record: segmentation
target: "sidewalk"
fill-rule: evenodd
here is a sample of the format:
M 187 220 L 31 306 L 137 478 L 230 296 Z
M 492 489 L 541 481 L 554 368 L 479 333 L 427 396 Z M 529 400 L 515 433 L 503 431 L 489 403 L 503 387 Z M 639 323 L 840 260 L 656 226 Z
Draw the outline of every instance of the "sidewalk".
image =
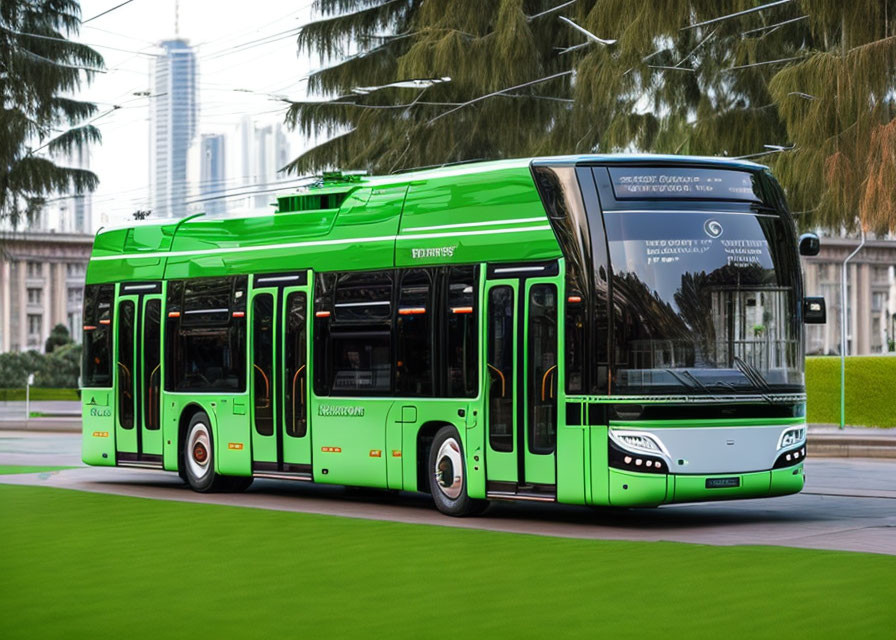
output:
M 896 459 L 896 428 L 883 429 L 854 427 L 847 427 L 841 430 L 835 425 L 810 424 L 808 436 L 808 455 L 815 457 L 830 457 L 845 458 L 854 457 Z M 72 415 L 56 415 L 29 419 L 0 417 L 0 432 L 13 430 L 81 433 L 81 421 L 80 412 Z
M 896 458 L 896 428 L 878 428 L 846 427 L 841 430 L 837 425 L 815 424 L 810 424 L 808 435 L 808 455 L 816 457 L 835 457 Z

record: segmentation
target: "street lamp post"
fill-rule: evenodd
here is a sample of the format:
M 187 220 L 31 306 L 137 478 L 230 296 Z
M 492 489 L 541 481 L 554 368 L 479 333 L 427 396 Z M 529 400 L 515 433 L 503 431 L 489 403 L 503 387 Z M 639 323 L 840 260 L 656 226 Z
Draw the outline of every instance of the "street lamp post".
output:
M 846 327 L 847 317 L 846 311 L 847 299 L 846 291 L 847 283 L 847 267 L 850 260 L 858 254 L 865 244 L 865 233 L 862 228 L 861 241 L 857 248 L 851 253 L 847 257 L 842 264 L 841 283 L 841 368 L 840 375 L 840 429 L 845 428 L 845 362 L 847 346 L 847 331 Z

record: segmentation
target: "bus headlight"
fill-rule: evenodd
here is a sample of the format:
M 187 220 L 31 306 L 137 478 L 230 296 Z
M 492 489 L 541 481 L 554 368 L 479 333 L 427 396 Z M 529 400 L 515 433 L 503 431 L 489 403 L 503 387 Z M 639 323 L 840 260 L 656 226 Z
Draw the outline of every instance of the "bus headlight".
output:
M 777 448 L 778 451 L 804 443 L 806 438 L 806 426 L 787 428 L 780 436 Z
M 645 453 L 669 457 L 668 453 L 660 440 L 654 434 L 638 431 L 628 431 L 609 429 L 609 437 L 621 448 L 636 453 Z

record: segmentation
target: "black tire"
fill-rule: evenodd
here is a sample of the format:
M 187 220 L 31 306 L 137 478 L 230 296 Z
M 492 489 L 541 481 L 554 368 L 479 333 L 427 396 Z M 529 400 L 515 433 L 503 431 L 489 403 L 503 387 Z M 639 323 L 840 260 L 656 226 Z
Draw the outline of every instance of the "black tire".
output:
M 187 429 L 183 452 L 183 467 L 187 482 L 194 491 L 204 493 L 220 491 L 227 489 L 228 479 L 214 471 L 214 453 L 213 438 L 209 418 L 205 412 L 198 412 L 192 417 Z
M 458 431 L 452 426 L 445 426 L 438 431 L 431 445 L 427 469 L 430 491 L 436 506 L 443 514 L 454 516 L 467 516 L 479 514 L 488 506 L 488 501 L 470 498 L 467 493 L 466 472 L 462 446 Z

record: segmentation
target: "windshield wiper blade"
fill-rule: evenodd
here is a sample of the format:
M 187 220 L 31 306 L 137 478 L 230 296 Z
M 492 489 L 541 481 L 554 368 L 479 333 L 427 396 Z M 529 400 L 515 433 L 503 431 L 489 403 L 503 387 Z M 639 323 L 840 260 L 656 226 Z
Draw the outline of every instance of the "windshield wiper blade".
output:
M 733 361 L 735 365 L 741 372 L 757 389 L 759 394 L 768 404 L 775 405 L 780 403 L 767 394 L 772 389 L 760 371 L 753 365 L 737 356 L 734 356 Z
M 704 384 L 686 369 L 680 373 L 674 369 L 666 368 L 665 371 L 670 374 L 682 383 L 687 388 L 692 390 L 698 388 L 702 389 L 710 399 L 718 399 L 718 397 Z M 688 378 L 683 377 L 687 374 Z

